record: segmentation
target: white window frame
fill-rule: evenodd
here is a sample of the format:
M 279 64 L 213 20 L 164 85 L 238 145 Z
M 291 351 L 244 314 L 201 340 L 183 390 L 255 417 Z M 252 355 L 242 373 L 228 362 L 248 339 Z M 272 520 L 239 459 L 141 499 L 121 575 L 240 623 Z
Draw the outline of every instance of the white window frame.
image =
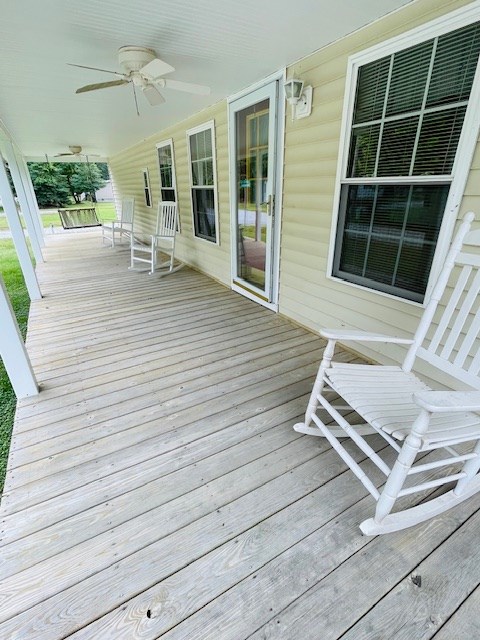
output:
M 172 189 L 175 197 L 174 201 L 177 203 L 177 233 L 181 232 L 180 214 L 177 189 L 174 150 L 173 139 L 169 138 L 156 144 L 156 148 L 157 162 L 159 174 L 160 196 L 160 200 L 162 200 L 162 189 Z M 171 166 L 172 172 L 172 187 L 165 187 L 162 183 L 162 176 L 160 164 L 159 150 L 164 147 L 170 147 L 171 157 L 172 162 Z
M 147 167 L 142 169 L 143 185 L 143 189 L 145 205 L 149 208 L 153 207 L 151 189 L 150 185 L 149 172 Z M 147 191 L 148 193 L 148 202 L 147 199 Z
M 480 65 L 477 68 L 451 175 L 452 180 L 427 285 L 424 301 L 420 303 L 396 295 L 344 280 L 333 275 L 334 257 L 337 235 L 340 205 L 341 185 L 346 176 L 358 74 L 360 67 L 394 53 L 416 45 L 433 38 L 456 30 L 474 23 L 480 20 L 480 2 L 476 2 L 432 21 L 352 56 L 348 60 L 339 149 L 333 207 L 332 224 L 327 266 L 327 278 L 350 287 L 354 287 L 370 293 L 414 305 L 423 307 L 427 304 L 434 284 L 439 274 L 450 243 L 462 200 L 480 130 Z M 361 178 L 362 183 L 382 181 L 377 179 Z
M 190 185 L 190 195 L 192 218 L 192 225 L 193 235 L 195 239 L 208 243 L 210 245 L 220 245 L 220 234 L 218 208 L 217 179 L 216 154 L 215 125 L 215 121 L 211 120 L 186 131 L 189 175 Z M 207 130 L 211 131 L 212 153 L 213 187 L 214 208 L 215 218 L 215 241 L 206 239 L 196 235 L 195 230 L 194 208 L 192 195 L 195 188 L 193 184 L 192 161 L 191 155 L 190 138 L 196 134 Z

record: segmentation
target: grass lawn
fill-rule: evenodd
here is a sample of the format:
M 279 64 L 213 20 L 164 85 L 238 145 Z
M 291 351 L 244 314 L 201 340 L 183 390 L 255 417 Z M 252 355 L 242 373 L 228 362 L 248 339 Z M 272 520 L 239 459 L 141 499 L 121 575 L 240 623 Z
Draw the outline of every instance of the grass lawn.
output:
M 3 278 L 23 336 L 25 337 L 30 303 L 23 277 L 12 241 L 1 239 L 0 244 L 0 272 Z M 11 434 L 16 405 L 16 398 L 1 360 L 0 361 L 0 494 L 3 489 L 4 481 Z
M 102 223 L 116 219 L 116 212 L 114 203 L 105 202 L 103 203 L 97 203 L 95 206 L 98 218 Z M 40 210 L 42 222 L 44 228 L 49 228 L 52 226 L 62 226 L 58 213 L 44 213 Z M 0 230 L 8 230 L 8 221 L 4 215 L 0 215 Z M 82 205 L 71 205 L 64 208 L 78 208 L 82 206 L 88 207 L 91 203 L 82 203 Z M 22 218 L 22 224 L 24 228 L 25 226 L 24 222 Z

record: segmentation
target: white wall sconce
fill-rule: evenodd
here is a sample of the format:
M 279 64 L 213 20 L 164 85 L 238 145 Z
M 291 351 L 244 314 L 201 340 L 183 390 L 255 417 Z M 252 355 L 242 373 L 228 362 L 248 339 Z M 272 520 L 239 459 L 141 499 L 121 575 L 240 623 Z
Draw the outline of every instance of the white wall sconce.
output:
M 292 113 L 292 120 L 304 118 L 311 114 L 313 91 L 313 87 L 309 85 L 305 87 L 303 81 L 293 78 L 284 83 L 285 98 L 291 107 Z

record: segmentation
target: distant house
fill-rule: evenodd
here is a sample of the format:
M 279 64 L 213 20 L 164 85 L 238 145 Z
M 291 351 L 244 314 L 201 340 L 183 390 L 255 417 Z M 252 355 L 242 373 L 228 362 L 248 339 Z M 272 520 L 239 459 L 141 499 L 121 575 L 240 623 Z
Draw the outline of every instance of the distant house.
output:
M 108 180 L 103 188 L 99 189 L 96 193 L 96 198 L 97 202 L 113 202 L 114 198 L 111 180 Z

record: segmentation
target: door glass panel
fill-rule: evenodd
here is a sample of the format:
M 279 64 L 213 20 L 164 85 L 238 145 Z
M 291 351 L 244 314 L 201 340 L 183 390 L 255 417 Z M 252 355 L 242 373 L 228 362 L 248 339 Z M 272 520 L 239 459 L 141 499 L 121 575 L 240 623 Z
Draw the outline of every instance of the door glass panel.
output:
M 236 113 L 236 173 L 237 195 L 237 276 L 260 290 L 265 292 L 268 231 L 267 188 L 269 151 L 268 144 L 269 122 L 269 98 Z

